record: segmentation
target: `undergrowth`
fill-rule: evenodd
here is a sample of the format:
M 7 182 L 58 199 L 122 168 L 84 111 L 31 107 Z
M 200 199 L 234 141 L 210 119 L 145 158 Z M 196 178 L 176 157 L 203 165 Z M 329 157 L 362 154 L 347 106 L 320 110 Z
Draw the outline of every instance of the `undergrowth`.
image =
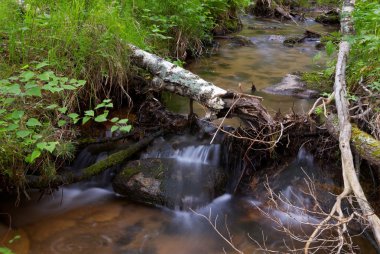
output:
M 111 99 L 116 103 L 121 103 L 126 100 L 131 101 L 129 80 L 136 74 L 136 68 L 130 65 L 128 43 L 133 44 L 143 49 L 180 63 L 190 55 L 196 56 L 202 53 L 204 46 L 212 41 L 212 33 L 223 31 L 232 31 L 238 29 L 237 11 L 248 4 L 249 0 L 194 0 L 184 1 L 176 0 L 148 1 L 124 0 L 75 0 L 71 1 L 39 0 L 0 0 L 0 141 L 2 145 L 0 151 L 0 182 L 5 184 L 1 189 L 24 186 L 28 173 L 48 178 L 56 176 L 58 168 L 73 157 L 75 150 L 75 139 L 78 134 L 77 125 L 91 120 L 97 122 L 109 122 L 113 125 L 111 131 L 129 131 L 131 127 L 127 124 L 127 119 L 107 119 L 108 113 L 113 106 Z

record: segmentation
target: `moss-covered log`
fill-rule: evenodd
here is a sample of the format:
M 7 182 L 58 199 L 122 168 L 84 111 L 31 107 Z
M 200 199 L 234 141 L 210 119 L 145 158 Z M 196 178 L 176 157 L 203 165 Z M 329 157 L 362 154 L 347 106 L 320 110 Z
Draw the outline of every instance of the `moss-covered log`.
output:
M 49 178 L 49 179 L 39 176 L 27 176 L 27 187 L 30 188 L 45 189 L 43 188 L 55 187 L 74 183 L 82 181 L 90 178 L 101 173 L 105 170 L 121 163 L 137 153 L 151 143 L 154 139 L 162 134 L 162 130 L 149 136 L 130 146 L 126 149 L 115 153 L 111 155 L 107 158 L 96 163 L 82 170 L 82 172 L 78 175 L 71 173 L 66 173 L 61 175 L 57 175 L 54 179 Z
M 358 152 L 359 156 L 366 160 L 371 164 L 375 165 L 380 166 L 380 141 L 375 138 L 369 134 L 361 130 L 354 124 L 352 124 L 352 129 L 351 138 L 350 142 L 354 149 Z M 333 115 L 330 115 L 326 122 L 326 126 L 329 132 L 334 138 L 339 139 L 339 124 L 337 116 Z

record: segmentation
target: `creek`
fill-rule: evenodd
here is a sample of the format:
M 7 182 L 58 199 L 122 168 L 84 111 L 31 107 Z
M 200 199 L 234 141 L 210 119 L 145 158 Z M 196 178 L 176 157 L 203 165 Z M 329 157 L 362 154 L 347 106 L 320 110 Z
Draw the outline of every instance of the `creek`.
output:
M 245 253 L 261 253 L 252 239 L 261 241 L 265 235 L 267 248 L 281 252 L 286 252 L 282 235 L 273 228 L 274 223 L 260 212 L 260 208 L 279 218 L 285 225 L 293 226 L 295 230 L 306 230 L 298 226 L 300 221 L 318 222 L 318 219 L 288 208 L 271 208 L 266 205 L 267 193 L 263 190 L 254 196 L 232 195 L 227 193 L 217 196 L 204 188 L 207 172 L 221 169 L 221 148 L 219 144 L 209 145 L 209 141 L 190 136 L 158 138 L 146 151 L 141 154 L 141 158 L 169 158 L 175 160 L 173 168 L 179 181 L 171 183 L 169 187 L 174 198 L 178 199 L 178 205 L 173 209 L 141 205 L 128 201 L 114 193 L 109 183 L 113 173 L 109 171 L 89 182 L 69 186 L 42 197 L 37 193 L 31 193 L 31 200 L 24 200 L 19 207 L 14 207 L 14 200 L 3 199 L 1 203 L 2 225 L 0 225 L 0 233 L 20 236 L 12 245 L 17 254 L 33 254 L 48 253 L 57 254 L 70 253 L 87 254 L 100 253 L 157 254 L 180 253 L 186 254 L 199 253 L 235 253 L 212 228 L 205 219 L 194 213 L 210 215 L 212 220 L 223 235 L 231 233 L 235 245 Z M 188 68 L 204 78 L 226 89 L 236 89 L 239 82 L 244 92 L 250 93 L 250 86 L 253 81 L 258 90 L 278 82 L 288 73 L 318 69 L 312 59 L 318 52 L 315 48 L 315 41 L 303 43 L 290 48 L 283 46 L 281 42 L 267 40 L 270 35 L 289 35 L 302 34 L 302 28 L 292 23 L 281 23 L 271 20 L 258 20 L 248 16 L 243 18 L 244 28 L 239 34 L 249 37 L 255 43 L 255 47 L 235 47 L 227 40 L 219 40 L 220 46 L 216 53 L 192 63 Z M 277 189 L 287 199 L 307 207 L 311 199 L 296 188 L 304 180 L 306 172 L 314 176 L 320 169 L 314 161 L 313 156 L 301 148 L 297 156 L 289 159 L 289 164 L 277 178 L 282 179 L 272 183 Z M 306 112 L 313 101 L 283 96 L 268 95 L 258 91 L 256 95 L 263 96 L 265 105 L 275 111 L 279 109 L 283 112 L 293 107 L 298 112 Z M 80 154 L 72 168 L 82 168 L 108 155 L 108 151 L 98 147 L 88 147 Z M 187 101 L 172 96 L 169 102 L 171 109 L 181 112 L 187 112 Z M 359 237 L 356 242 L 361 246 L 363 253 L 375 253 L 368 243 Z M 323 31 L 327 28 L 318 25 L 311 21 L 307 21 L 302 25 Z M 7 233 L 9 216 L 3 214 L 11 215 L 12 231 Z M 332 179 L 322 178 L 322 182 L 334 184 Z M 202 107 L 197 107 L 198 112 L 202 112 Z M 254 30 L 248 28 L 255 25 Z

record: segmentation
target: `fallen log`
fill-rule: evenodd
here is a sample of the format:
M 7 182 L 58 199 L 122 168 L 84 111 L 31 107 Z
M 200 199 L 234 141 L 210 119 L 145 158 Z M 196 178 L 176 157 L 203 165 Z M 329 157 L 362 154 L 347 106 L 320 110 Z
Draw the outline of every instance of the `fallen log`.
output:
M 61 175 L 56 175 L 54 179 L 49 178 L 45 178 L 41 176 L 35 176 L 31 175 L 27 176 L 27 188 L 36 189 L 42 189 L 56 187 L 60 186 L 74 183 L 89 179 L 94 176 L 98 175 L 107 169 L 117 165 L 128 159 L 147 146 L 158 136 L 162 135 L 163 131 L 159 131 L 151 135 L 130 146 L 126 149 L 115 153 L 111 155 L 105 159 L 98 162 L 86 168 L 81 170 L 80 174 L 74 174 L 73 172 L 65 173 Z
M 361 130 L 354 124 L 352 124 L 352 130 L 350 142 L 352 147 L 358 153 L 360 157 L 366 160 L 373 165 L 380 166 L 380 141 L 375 138 L 369 134 Z M 326 120 L 326 127 L 328 131 L 335 139 L 339 140 L 339 124 L 338 119 L 336 115 L 331 114 Z
M 347 218 L 342 210 L 342 200 L 349 197 L 353 193 L 361 210 L 361 218 L 365 218 L 368 222 L 378 245 L 380 246 L 380 219 L 374 212 L 365 195 L 355 170 L 350 144 L 352 129 L 349 112 L 349 104 L 347 98 L 346 84 L 345 75 L 347 60 L 349 54 L 350 46 L 348 42 L 344 40 L 339 44 L 339 51 L 336 65 L 334 89 L 339 128 L 339 145 L 341 153 L 342 171 L 344 186 L 342 193 L 337 196 L 336 201 L 328 216 L 319 224 L 310 236 L 305 246 L 304 251 L 305 254 L 309 253 L 311 245 L 320 233 L 324 225 L 330 222 L 332 219 L 337 220 L 339 225 L 337 231 L 341 240 L 337 253 L 342 250 L 344 242 L 344 234 L 347 230 Z M 353 34 L 354 31 L 352 17 L 351 15 L 354 10 L 355 0 L 344 0 L 342 10 L 341 29 L 342 35 L 346 35 Z
M 255 125 L 260 124 L 260 126 L 265 125 L 269 126 L 273 125 L 274 121 L 271 116 L 261 104 L 262 98 L 260 97 L 225 90 L 176 65 L 169 62 L 160 57 L 140 49 L 130 44 L 131 56 L 131 60 L 133 64 L 148 71 L 153 75 L 152 86 L 156 89 L 161 91 L 163 90 L 175 93 L 179 95 L 184 96 L 199 102 L 210 110 L 215 114 L 222 114 L 227 112 L 231 115 L 237 115 L 243 119 L 249 121 Z

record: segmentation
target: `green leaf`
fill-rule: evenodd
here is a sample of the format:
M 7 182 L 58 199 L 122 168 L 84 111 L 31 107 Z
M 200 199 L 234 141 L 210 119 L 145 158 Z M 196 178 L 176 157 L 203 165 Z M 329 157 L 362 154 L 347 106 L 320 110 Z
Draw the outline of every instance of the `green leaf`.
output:
M 84 80 L 78 80 L 76 84 L 74 84 L 75 86 L 80 87 L 85 85 L 86 83 L 86 81 Z
M 113 108 L 113 103 L 109 103 L 104 106 L 107 108 Z
M 115 117 L 111 119 L 111 122 L 114 123 L 118 121 L 120 119 L 117 117 Z
M 116 131 L 121 127 L 119 126 L 115 125 L 111 127 L 111 131 L 112 133 Z
M 55 150 L 56 146 L 58 143 L 59 142 L 39 142 L 41 143 L 37 143 L 37 148 L 39 148 L 41 150 L 46 150 L 50 152 L 51 154 Z
M 76 113 L 70 113 L 68 116 L 72 119 L 74 124 L 76 124 L 79 120 L 79 115 Z
M 39 121 L 38 119 L 34 118 L 29 118 L 27 122 L 26 123 L 27 126 L 32 127 L 40 126 L 42 125 Z
M 126 119 L 122 119 L 118 121 L 118 124 L 125 124 L 130 120 Z
M 20 138 L 24 138 L 31 134 L 33 132 L 29 130 L 20 130 L 16 132 L 16 136 Z
M 45 61 L 43 62 L 42 62 L 38 64 L 37 65 L 35 68 L 36 69 L 40 69 L 44 67 L 49 65 L 50 64 L 46 61 Z
M 33 96 L 35 96 L 42 97 L 41 88 L 39 87 L 35 87 L 31 88 L 27 90 L 26 91 L 26 95 Z
M 86 116 L 84 117 L 83 117 L 82 121 L 82 125 L 83 125 L 88 122 L 91 118 L 92 117 Z
M 44 137 L 40 134 L 36 134 L 31 137 L 36 140 L 43 138 L 41 137 Z
M 58 107 L 58 105 L 56 104 L 52 104 L 48 106 L 47 105 L 46 109 L 54 109 Z
M 5 105 L 9 105 L 13 103 L 15 100 L 15 98 L 5 98 L 7 99 L 3 100 L 3 104 Z
M 58 108 L 58 111 L 63 114 L 65 114 L 67 112 L 68 108 L 66 107 L 62 107 Z
M 13 84 L 13 85 L 8 87 L 7 90 L 8 93 L 16 95 L 20 95 L 21 93 L 20 85 L 18 84 Z
M 34 159 L 37 159 L 39 156 L 40 158 L 41 152 L 39 149 L 35 149 L 32 153 L 33 154 L 28 155 L 26 158 L 26 162 L 31 163 L 32 163 L 36 160 Z
M 37 78 L 43 81 L 49 81 L 51 76 L 55 76 L 53 72 L 49 71 L 45 71 L 45 72 L 37 76 Z
M 22 77 L 24 82 L 28 81 L 34 77 L 35 75 L 36 74 L 32 71 L 25 71 L 27 72 L 22 72 L 20 75 L 20 77 Z
M 59 128 L 60 127 L 64 126 L 67 122 L 66 120 L 59 120 L 58 123 Z
M 96 117 L 95 117 L 94 121 L 97 122 L 103 122 L 107 121 L 108 112 L 107 111 L 103 113 L 104 114 L 99 115 Z
M 12 112 L 10 116 L 12 118 L 10 119 L 19 120 L 24 116 L 25 112 L 20 110 L 16 110 Z
M 66 90 L 76 90 L 77 88 L 75 86 L 71 85 L 61 85 L 62 88 Z
M 95 114 L 93 110 L 87 110 L 89 111 L 85 111 L 85 115 L 87 116 L 94 117 L 94 113 Z
M 131 125 L 126 125 L 128 126 L 122 126 L 120 127 L 120 131 L 125 132 L 130 132 L 130 131 L 132 127 Z
M 19 128 L 19 125 L 17 124 L 10 124 L 9 126 L 8 124 L 7 131 L 13 131 Z

